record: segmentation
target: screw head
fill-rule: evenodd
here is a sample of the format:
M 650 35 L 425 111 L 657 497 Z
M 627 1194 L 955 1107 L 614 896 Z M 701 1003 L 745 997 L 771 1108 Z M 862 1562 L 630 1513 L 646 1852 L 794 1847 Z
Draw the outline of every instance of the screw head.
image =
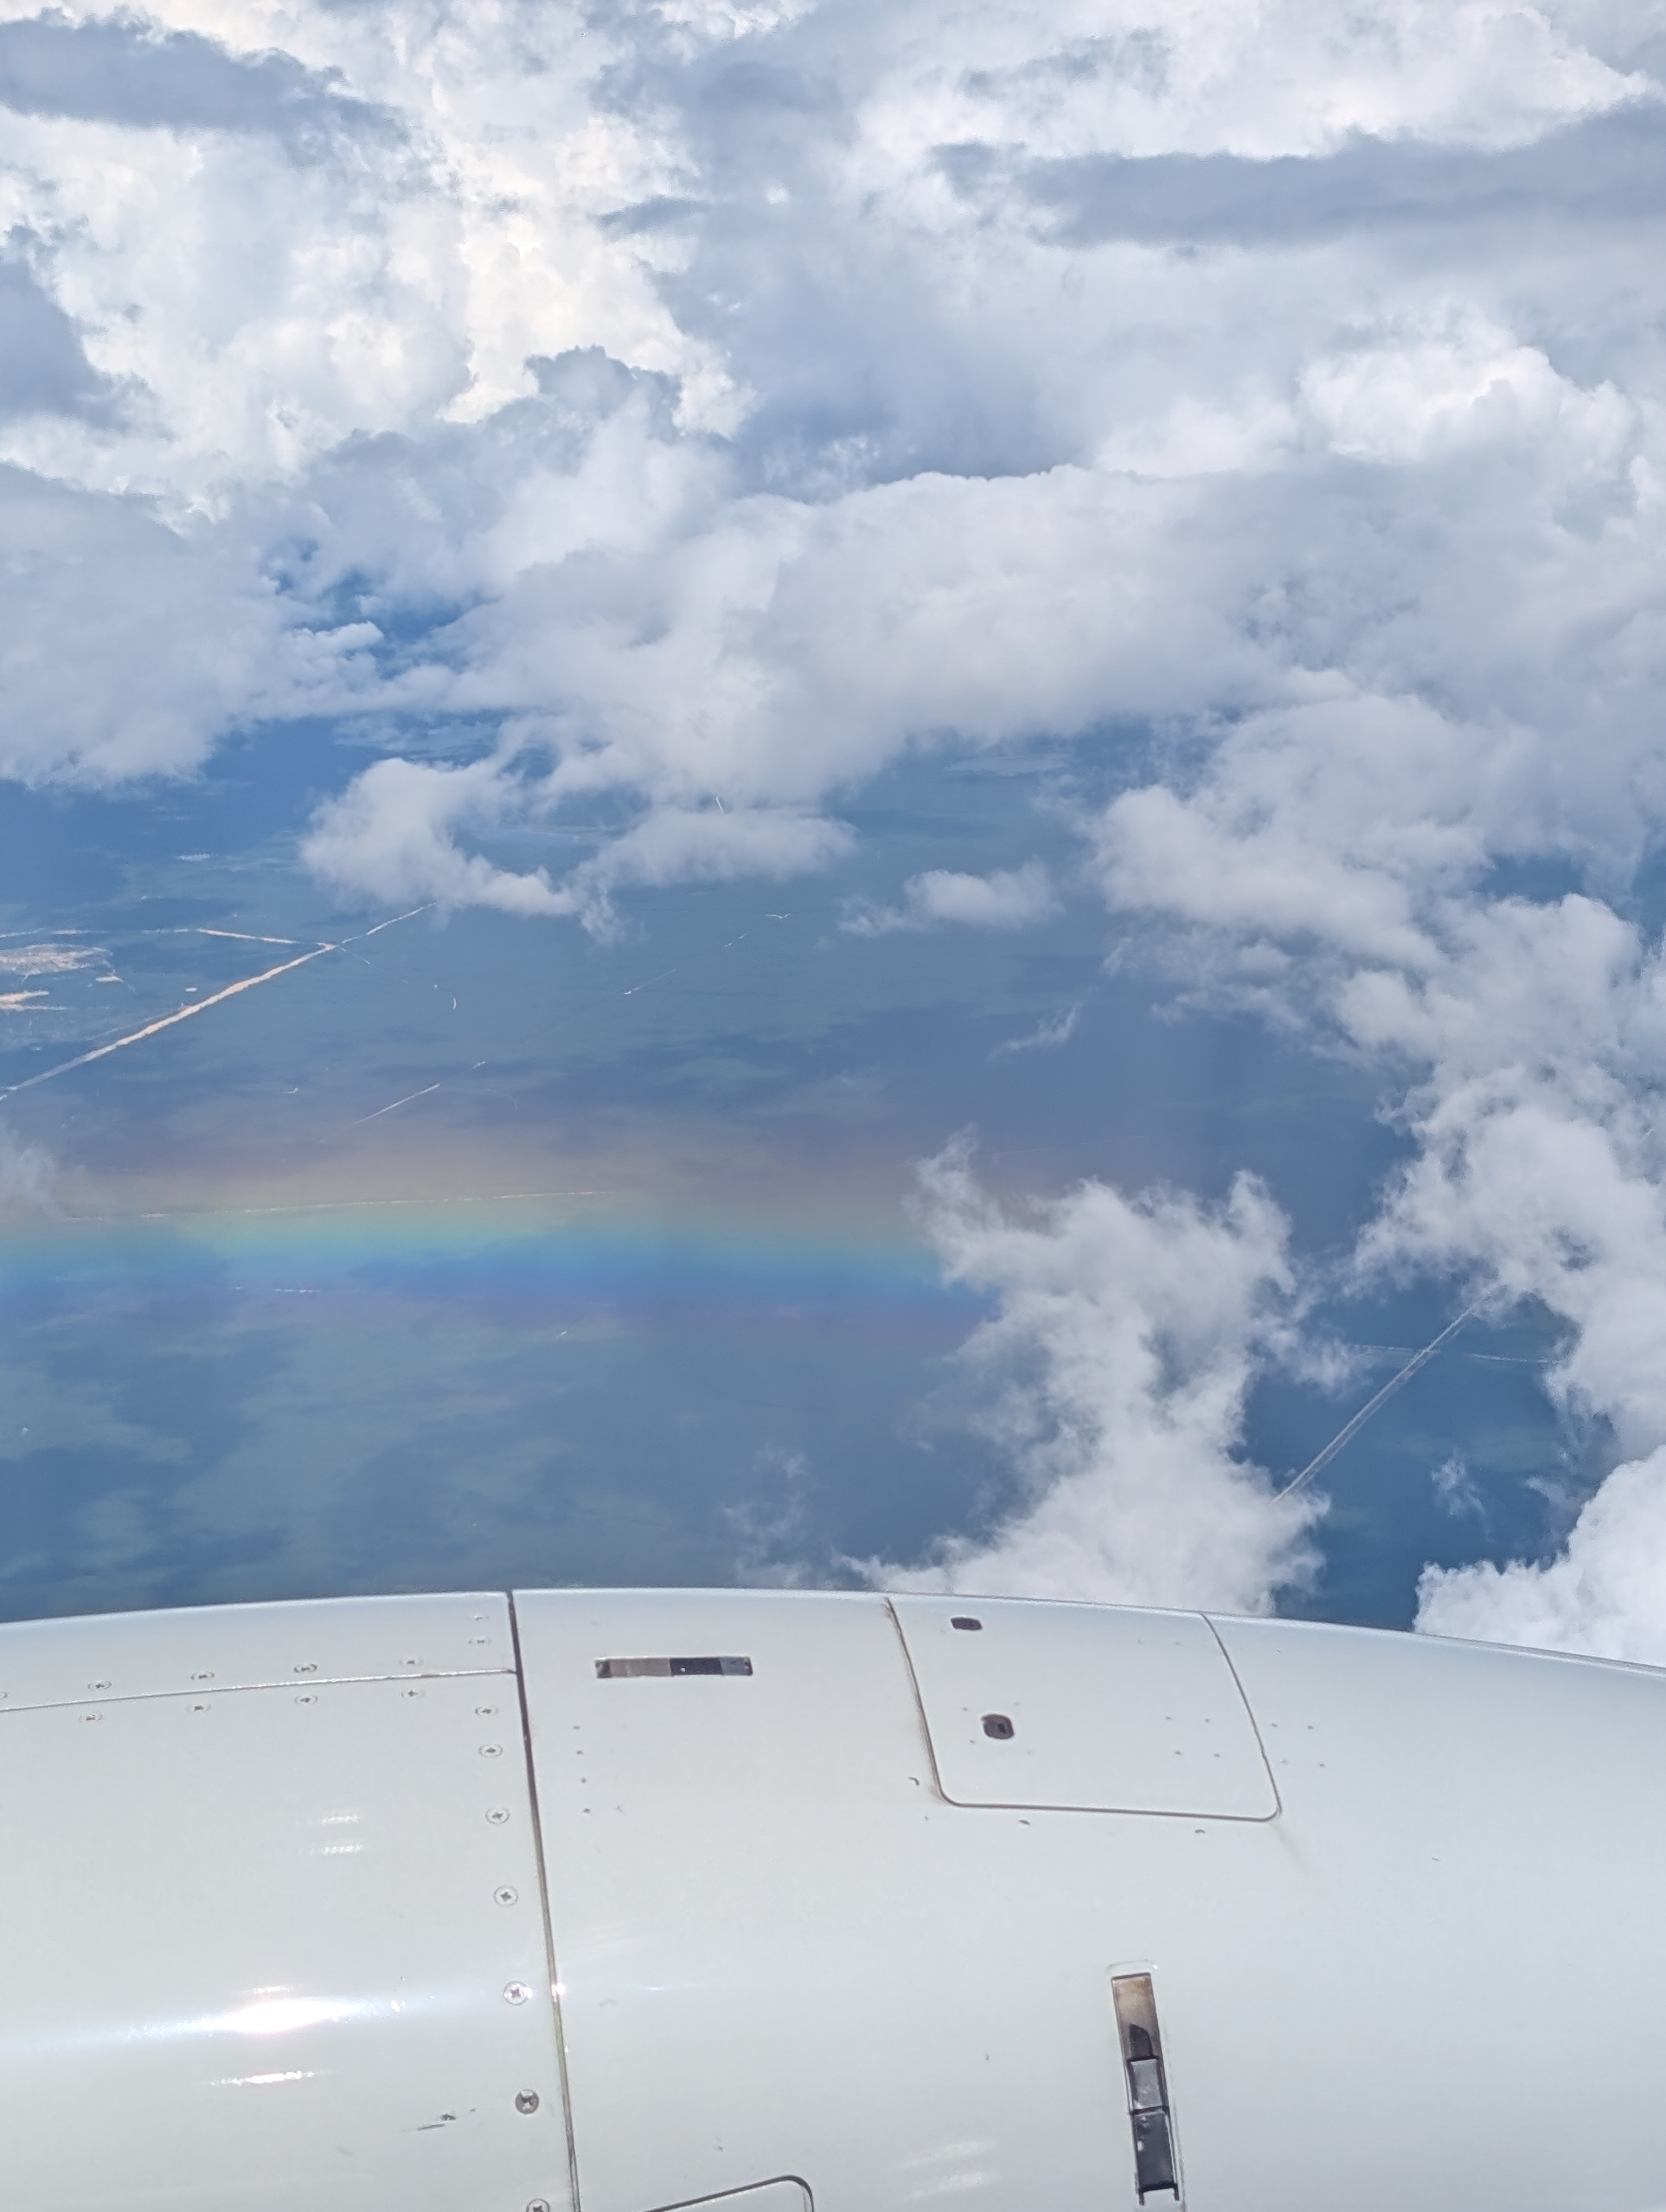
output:
M 82 1713 L 80 1718 L 83 1723 L 95 1723 L 102 1720 L 101 1713 L 94 1711 L 89 1711 Z
M 295 1702 L 299 1705 L 309 1705 L 318 1702 L 315 1694 L 310 1693 L 303 1693 L 296 1697 Z
M 516 2094 L 515 2100 L 516 2110 L 522 2114 L 532 2114 L 539 2108 L 540 2100 L 537 2092 L 523 2091 Z
M 94 1692 L 107 1692 L 112 1686 L 108 1679 L 92 1682 L 88 1685 L 89 1690 Z
M 494 1807 L 487 1810 L 484 1816 L 488 1823 L 496 1826 L 504 1825 L 510 1820 L 509 1809 L 500 1807 Z
M 485 1717 L 496 1717 L 499 1709 L 496 1705 L 487 1704 L 477 1706 L 475 1710 L 477 1716 Z
M 297 1662 L 292 1668 L 293 1672 L 298 1674 L 310 1674 L 317 1672 L 317 1662 Z
M 550 2212 L 550 2207 L 548 2200 L 542 2198 L 538 2198 L 529 2201 L 525 2212 Z
M 193 1682 L 201 1683 L 215 1680 L 214 1670 L 204 1670 L 192 1674 L 191 1679 Z
M 526 2002 L 531 1993 L 526 1984 L 517 1981 L 513 1981 L 505 1986 L 503 1992 L 506 2001 L 514 2005 L 520 2005 Z
M 486 1759 L 495 1759 L 502 1755 L 502 1745 L 489 1743 L 479 1746 L 479 1755 Z
M 505 1884 L 494 1891 L 495 1902 L 501 1906 L 510 1906 L 518 1901 L 519 1892 L 513 1887 Z

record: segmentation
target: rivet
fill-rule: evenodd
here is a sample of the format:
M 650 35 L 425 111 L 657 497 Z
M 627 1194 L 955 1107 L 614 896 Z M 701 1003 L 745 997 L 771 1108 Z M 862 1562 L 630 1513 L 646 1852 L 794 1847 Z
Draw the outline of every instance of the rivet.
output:
M 476 1707 L 475 1711 L 477 1717 L 495 1717 L 499 1710 L 496 1705 L 483 1705 Z
M 512 1905 L 518 1901 L 518 1891 L 513 1887 L 506 1885 L 499 1887 L 494 1892 L 495 1901 L 501 1906 L 508 1906 Z
M 532 2114 L 538 2109 L 540 2100 L 537 2092 L 523 2091 L 516 2094 L 515 2106 L 518 2112 L 524 2114 Z
M 487 1821 L 492 1825 L 504 1825 L 510 1820 L 510 1813 L 507 1808 L 495 1807 L 487 1810 L 484 1816 Z
M 210 1705 L 205 1702 L 196 1702 L 191 1709 L 193 1712 L 201 1713 L 208 1712 L 210 1709 Z
M 105 1692 L 109 1691 L 112 1686 L 111 1682 L 107 1680 L 91 1682 L 88 1686 L 90 1691 L 96 1692 Z
M 190 1677 L 192 1681 L 199 1683 L 210 1681 L 215 1679 L 214 1670 L 206 1670 L 195 1673 Z
M 479 1756 L 489 1759 L 494 1759 L 501 1755 L 502 1747 L 496 1744 L 484 1744 L 479 1747 Z
M 420 1698 L 423 1693 L 421 1689 L 414 1687 L 409 1687 L 402 1693 L 404 1698 L 407 1699 L 412 1699 Z
M 537 2198 L 529 2201 L 525 2212 L 550 2212 L 550 2200 Z
M 315 1673 L 317 1669 L 316 1662 L 297 1662 L 291 1670 L 299 1674 L 307 1674 Z
M 101 1720 L 102 1715 L 98 1712 L 83 1712 L 80 1717 L 83 1723 L 96 1723 Z
M 505 1986 L 503 1992 L 506 2001 L 514 2005 L 520 2005 L 527 2001 L 530 1992 L 526 1985 L 520 1982 L 512 1982 Z
M 312 1693 L 305 1693 L 297 1696 L 295 1701 L 298 1705 L 309 1705 L 318 1702 L 315 1695 Z
M 489 1637 L 473 1637 L 468 1639 L 471 1647 L 483 1647 L 489 1644 L 491 1640 Z
M 414 1668 L 420 1664 L 420 1659 L 412 1656 L 403 1659 L 400 1664 L 409 1668 Z

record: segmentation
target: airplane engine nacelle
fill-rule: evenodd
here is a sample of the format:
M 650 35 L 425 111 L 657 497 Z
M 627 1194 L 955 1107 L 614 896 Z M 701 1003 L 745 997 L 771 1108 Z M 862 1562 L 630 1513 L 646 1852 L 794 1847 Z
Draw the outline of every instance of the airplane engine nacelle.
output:
M 1645 2212 L 1666 2203 L 1666 1675 L 1649 1669 L 1285 1621 L 936 1596 L 669 1591 L 489 1594 L 260 1605 L 0 1626 L 0 2201 L 9 2212 L 648 2212 L 708 2203 L 739 2212 L 885 2212 L 942 2201 L 990 2212 Z

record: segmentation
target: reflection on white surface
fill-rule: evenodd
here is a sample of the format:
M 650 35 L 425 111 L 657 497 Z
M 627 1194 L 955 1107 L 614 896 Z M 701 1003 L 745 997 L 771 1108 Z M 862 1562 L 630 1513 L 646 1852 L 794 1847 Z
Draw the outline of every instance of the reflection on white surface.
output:
M 987 2162 L 995 2145 L 987 2139 L 974 2139 L 943 2144 L 901 2162 L 901 2172 L 907 2174 L 927 2167 L 939 2170 L 924 2174 L 906 2190 L 906 2201 L 919 2202 L 989 2188 L 1000 2179 L 999 2170 Z
M 322 2024 L 331 2023 L 380 2008 L 349 2000 L 275 1996 L 264 1997 L 235 2011 L 200 2023 L 205 2030 L 255 2035 L 281 2034 Z
M 214 2087 L 268 2086 L 295 2082 L 319 2077 L 317 2069 L 295 2069 L 240 2076 L 222 2077 L 210 2085 Z
M 287 1996 L 264 1996 L 227 2013 L 136 2021 L 114 2020 L 88 2024 L 70 2033 L 57 2036 L 33 2031 L 24 2042 L 0 2045 L 0 2061 L 27 2057 L 37 2059 L 53 2051 L 73 2049 L 86 2055 L 100 2047 L 172 2042 L 216 2034 L 279 2035 L 313 2027 L 373 2017 L 397 2017 L 405 2008 L 397 2000 L 310 1999 Z

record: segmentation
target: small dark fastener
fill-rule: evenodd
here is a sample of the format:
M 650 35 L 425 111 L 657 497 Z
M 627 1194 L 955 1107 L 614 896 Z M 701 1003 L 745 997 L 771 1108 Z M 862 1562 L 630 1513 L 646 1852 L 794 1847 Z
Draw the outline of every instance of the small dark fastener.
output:
M 1015 1734 L 1013 1722 L 1005 1714 L 992 1713 L 982 1716 L 982 1725 L 986 1736 L 996 1741 L 1009 1741 Z

